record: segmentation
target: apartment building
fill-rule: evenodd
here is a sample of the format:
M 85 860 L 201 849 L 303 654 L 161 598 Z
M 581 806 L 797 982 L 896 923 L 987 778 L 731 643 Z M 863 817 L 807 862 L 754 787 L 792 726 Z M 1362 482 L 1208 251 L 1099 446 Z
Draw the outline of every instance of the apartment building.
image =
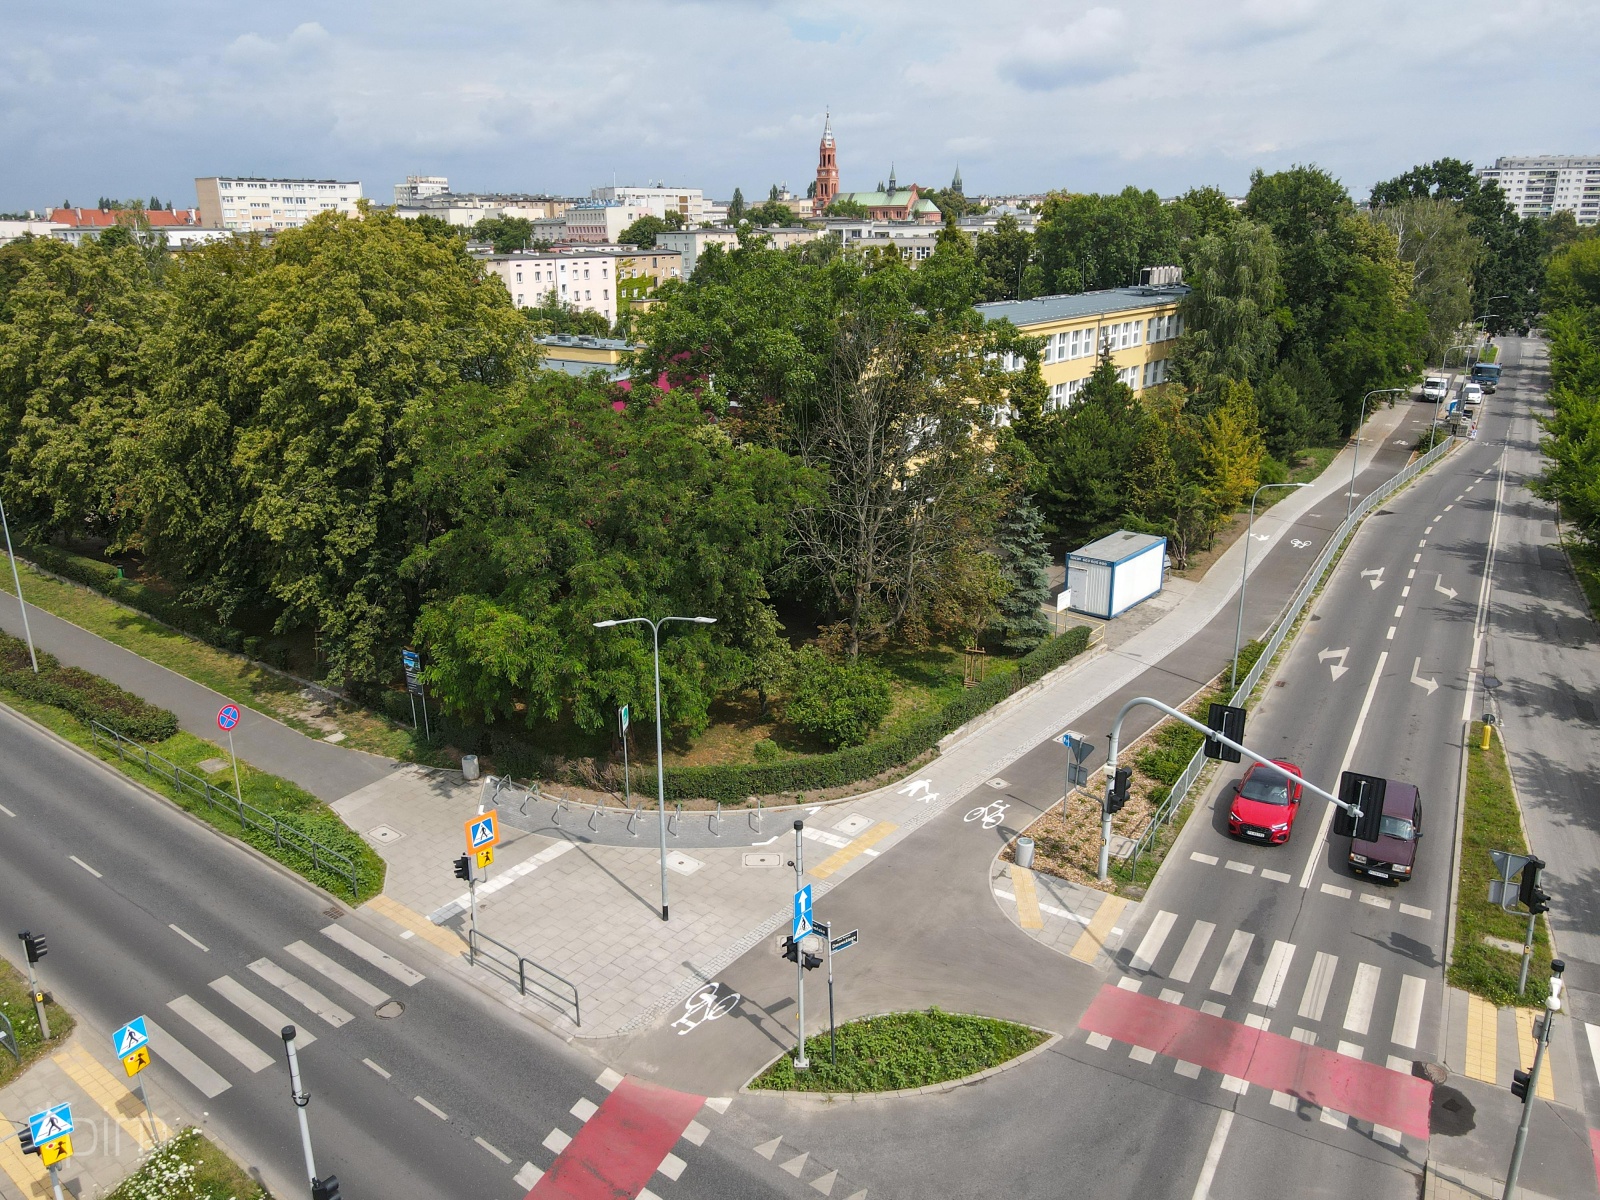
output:
M 403 202 L 398 200 L 401 185 L 397 185 L 396 215 L 410 220 L 425 215 L 468 229 L 484 218 L 512 217 L 533 220 L 558 220 L 573 202 L 552 196 L 520 194 L 459 194 L 446 191 L 423 196 Z
M 604 372 L 614 382 L 627 377 L 632 355 L 643 346 L 620 339 L 604 338 L 582 335 L 553 334 L 533 339 L 541 347 L 540 368 L 576 375 L 584 375 L 597 370 Z
M 334 211 L 354 216 L 358 213 L 357 202 L 362 199 L 362 185 L 358 182 L 327 180 L 300 180 L 241 177 L 207 177 L 195 179 L 201 226 L 233 231 L 266 233 L 301 227 L 323 212 Z
M 1571 211 L 1579 225 L 1594 225 L 1600 222 L 1600 156 L 1559 156 L 1498 157 L 1493 166 L 1480 168 L 1477 172 L 1480 179 L 1496 181 L 1520 216 L 1547 218 L 1557 211 Z
M 1166 381 L 1175 340 L 1183 333 L 1183 318 L 1178 308 L 1191 289 L 1179 282 L 982 304 L 975 307 L 988 321 L 1007 319 L 1027 335 L 1046 339 L 1040 367 L 1049 390 L 1048 408 L 1069 406 L 1095 369 L 1102 346 L 1109 351 L 1120 380 L 1138 392 Z
M 450 189 L 448 177 L 434 176 L 408 175 L 404 183 L 394 185 L 394 202 L 396 206 L 410 205 L 429 197 L 449 193 Z
M 651 205 L 620 201 L 591 199 L 573 204 L 564 214 L 564 236 L 559 240 L 570 243 L 615 244 L 623 231 L 643 216 L 662 216 Z
M 707 223 L 706 202 L 701 189 L 673 188 L 658 184 L 643 186 L 616 186 L 591 189 L 590 200 L 623 205 L 643 210 L 642 215 L 647 214 L 663 219 L 669 211 L 677 212 L 683 219 L 687 227 Z
M 657 247 L 674 251 L 682 255 L 682 271 L 685 278 L 692 275 L 700 255 L 711 245 L 718 245 L 730 250 L 738 244 L 739 232 L 734 228 L 714 226 L 664 231 L 656 236 Z M 781 250 L 793 245 L 813 240 L 824 234 L 821 230 L 803 227 L 772 227 L 758 230 L 774 247 Z
M 49 214 L 48 235 L 77 247 L 87 240 L 93 240 L 111 226 L 122 225 L 136 232 L 147 225 L 152 235 L 160 235 L 168 249 L 179 250 L 233 237 L 226 229 L 203 226 L 198 209 L 165 210 L 153 209 L 137 211 L 72 208 L 55 208 Z
M 487 269 L 501 279 L 517 308 L 538 307 L 553 293 L 559 302 L 580 310 L 599 313 L 612 325 L 616 324 L 620 303 L 643 297 L 666 280 L 682 277 L 681 256 L 675 251 L 661 249 L 641 250 L 631 246 L 567 246 L 545 250 L 491 255 L 482 260 Z

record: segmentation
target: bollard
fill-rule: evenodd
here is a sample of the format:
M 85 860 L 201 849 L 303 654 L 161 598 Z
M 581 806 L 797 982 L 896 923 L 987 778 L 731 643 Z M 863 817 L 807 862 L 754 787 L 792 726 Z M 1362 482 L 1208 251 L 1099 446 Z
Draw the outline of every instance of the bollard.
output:
M 1034 839 L 1027 836 L 1019 836 L 1015 841 L 1014 860 L 1016 866 L 1026 869 L 1031 869 L 1034 861 Z

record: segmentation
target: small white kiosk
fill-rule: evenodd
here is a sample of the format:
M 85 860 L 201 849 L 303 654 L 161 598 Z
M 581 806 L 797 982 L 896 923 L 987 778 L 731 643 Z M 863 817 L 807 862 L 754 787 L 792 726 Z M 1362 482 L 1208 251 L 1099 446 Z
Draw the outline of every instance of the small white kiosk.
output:
M 1161 591 L 1165 576 L 1166 540 L 1163 536 L 1123 530 L 1109 535 L 1068 554 L 1066 559 L 1068 607 L 1073 611 L 1104 619 L 1112 618 Z

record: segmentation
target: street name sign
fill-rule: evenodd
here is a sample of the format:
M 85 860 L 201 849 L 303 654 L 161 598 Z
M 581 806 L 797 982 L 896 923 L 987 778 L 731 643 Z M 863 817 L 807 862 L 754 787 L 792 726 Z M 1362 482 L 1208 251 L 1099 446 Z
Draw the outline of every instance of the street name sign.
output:
M 797 940 L 810 935 L 813 929 L 812 916 L 813 886 L 808 884 L 796 892 L 794 896 L 791 936 Z
M 474 854 L 483 849 L 497 845 L 499 839 L 497 809 L 472 818 L 464 823 L 468 853 Z
M 830 942 L 830 949 L 831 953 L 837 953 L 854 946 L 859 941 L 859 929 L 855 929 L 835 939 Z

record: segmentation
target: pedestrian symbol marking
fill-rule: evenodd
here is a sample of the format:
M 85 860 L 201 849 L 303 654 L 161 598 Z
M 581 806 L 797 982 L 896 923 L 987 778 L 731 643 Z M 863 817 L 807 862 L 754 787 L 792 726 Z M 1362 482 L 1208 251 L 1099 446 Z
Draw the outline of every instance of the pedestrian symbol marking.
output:
M 808 884 L 794 894 L 794 901 L 791 936 L 797 940 L 809 936 L 813 930 L 812 914 L 813 886 Z
M 39 1152 L 42 1164 L 49 1167 L 71 1156 L 74 1152 L 70 1136 L 64 1135 L 48 1143 L 39 1144 Z
M 42 1147 L 44 1143 L 65 1137 L 75 1131 L 69 1103 L 52 1106 L 41 1112 L 31 1115 L 28 1119 L 32 1139 L 35 1144 Z
M 150 1065 L 151 1058 L 148 1046 L 142 1046 L 121 1060 L 128 1077 L 132 1078 Z
M 498 832 L 497 809 L 470 819 L 464 824 L 468 851 L 474 854 L 482 849 L 496 845 L 499 839 Z
M 139 1016 L 118 1029 L 112 1036 L 113 1051 L 118 1059 L 124 1059 L 148 1044 L 149 1040 L 145 1016 Z
M 477 865 L 481 869 L 485 869 L 492 865 L 494 858 L 494 848 L 491 846 L 487 846 L 475 852 Z
M 236 705 L 226 704 L 218 711 L 216 721 L 219 728 L 225 732 L 231 731 L 240 721 L 240 710 Z

